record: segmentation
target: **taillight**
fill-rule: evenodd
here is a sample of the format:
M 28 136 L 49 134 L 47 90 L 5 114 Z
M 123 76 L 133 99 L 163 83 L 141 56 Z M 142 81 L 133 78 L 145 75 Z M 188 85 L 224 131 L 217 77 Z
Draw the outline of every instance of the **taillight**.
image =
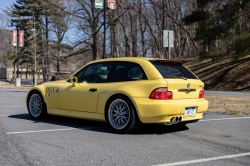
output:
M 202 89 L 199 93 L 199 98 L 204 98 L 204 88 L 202 88 Z
M 151 94 L 149 98 L 152 99 L 163 99 L 161 100 L 168 99 L 172 99 L 172 93 L 170 90 L 169 92 L 167 88 L 156 88 Z

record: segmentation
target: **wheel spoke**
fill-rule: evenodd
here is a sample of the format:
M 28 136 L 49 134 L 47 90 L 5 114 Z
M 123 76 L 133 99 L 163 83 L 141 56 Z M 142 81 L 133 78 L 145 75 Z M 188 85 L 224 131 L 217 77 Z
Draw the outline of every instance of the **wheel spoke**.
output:
M 128 105 L 124 100 L 120 99 L 117 99 L 113 101 L 109 107 L 108 115 L 110 124 L 116 129 L 122 129 L 126 127 L 128 125 L 130 116 L 130 110 Z
M 42 101 L 41 97 L 37 94 L 33 94 L 30 99 L 29 102 L 29 110 L 32 116 L 37 117 L 41 114 L 42 110 Z
M 127 123 L 123 121 L 123 118 L 121 118 L 122 125 L 123 125 Z

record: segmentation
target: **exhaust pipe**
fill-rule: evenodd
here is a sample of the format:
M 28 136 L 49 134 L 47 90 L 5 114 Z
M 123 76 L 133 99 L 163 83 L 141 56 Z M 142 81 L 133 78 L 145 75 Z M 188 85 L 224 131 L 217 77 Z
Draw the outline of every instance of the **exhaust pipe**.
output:
M 177 117 L 172 117 L 170 120 L 170 122 L 164 124 L 168 125 L 179 124 L 177 123 L 181 122 L 182 118 L 180 115 L 180 117 L 176 116 Z
M 179 120 L 180 123 L 182 119 L 182 118 L 180 115 Z

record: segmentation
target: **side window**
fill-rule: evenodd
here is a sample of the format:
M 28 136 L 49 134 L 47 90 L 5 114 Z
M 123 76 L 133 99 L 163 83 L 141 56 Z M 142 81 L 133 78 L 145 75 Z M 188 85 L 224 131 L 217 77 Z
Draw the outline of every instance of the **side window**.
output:
M 78 79 L 79 80 L 83 75 L 86 69 L 86 67 L 82 69 L 82 70 L 75 74 L 75 75 Z
M 79 81 L 79 80 L 83 75 L 86 69 L 86 67 L 84 68 L 78 72 L 73 76 L 76 76 L 78 79 L 78 83 Z M 69 82 L 70 82 L 70 80 L 66 81 Z
M 109 73 L 113 63 L 111 62 L 101 62 L 103 63 L 98 63 L 92 64 L 86 67 L 86 68 L 85 72 L 81 76 L 78 81 L 80 83 L 105 83 L 107 79 Z
M 110 78 L 110 82 L 114 82 L 131 81 L 142 80 L 146 80 L 147 78 L 143 70 L 140 65 L 136 64 L 137 63 L 127 62 L 117 62 L 117 64 L 114 69 L 112 73 Z

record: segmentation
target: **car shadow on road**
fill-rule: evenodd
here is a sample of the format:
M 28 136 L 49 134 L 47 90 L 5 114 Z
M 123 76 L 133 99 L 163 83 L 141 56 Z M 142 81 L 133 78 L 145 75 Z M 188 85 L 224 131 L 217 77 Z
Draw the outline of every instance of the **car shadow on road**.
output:
M 25 114 L 18 114 L 9 116 L 9 118 L 21 119 L 23 120 L 32 121 L 33 123 L 37 123 L 50 124 L 60 126 L 64 126 L 68 128 L 74 128 L 82 130 L 86 130 L 90 131 L 107 133 L 116 134 L 108 125 L 107 123 L 103 122 L 94 121 L 82 119 L 78 119 L 65 117 L 53 116 L 48 116 L 46 119 L 42 120 L 36 120 L 32 119 L 28 113 L 23 113 Z M 130 135 L 160 135 L 164 134 L 177 132 L 184 131 L 190 129 L 186 126 L 177 126 L 173 125 L 171 126 L 155 124 L 143 124 L 140 128 L 140 129 L 132 133 L 127 134 Z

